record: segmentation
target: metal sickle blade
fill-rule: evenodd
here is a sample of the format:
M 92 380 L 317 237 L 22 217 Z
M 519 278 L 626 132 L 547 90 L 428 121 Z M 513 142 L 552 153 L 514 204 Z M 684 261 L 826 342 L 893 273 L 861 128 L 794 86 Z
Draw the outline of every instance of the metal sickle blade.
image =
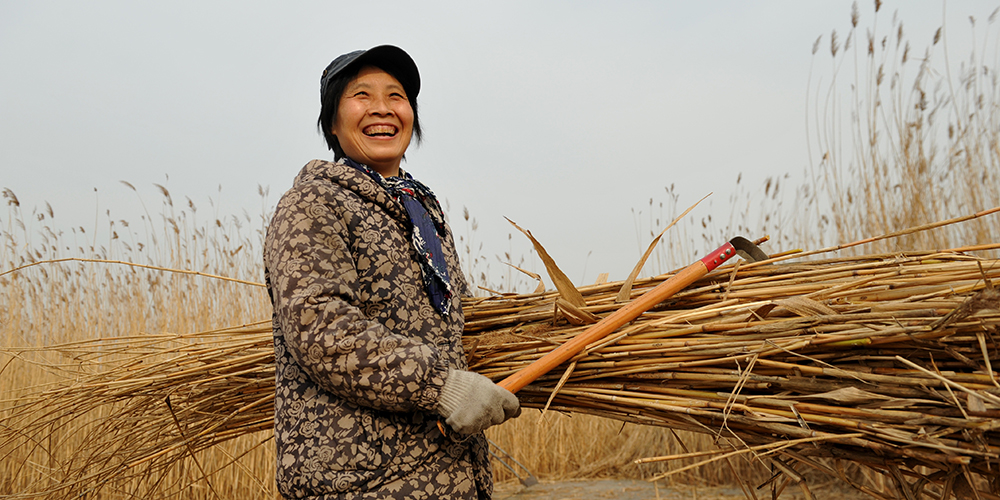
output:
M 730 240 L 730 242 L 736 250 L 738 255 L 743 258 L 748 262 L 757 262 L 769 259 L 767 254 L 762 251 L 758 246 L 745 238 L 737 236 Z

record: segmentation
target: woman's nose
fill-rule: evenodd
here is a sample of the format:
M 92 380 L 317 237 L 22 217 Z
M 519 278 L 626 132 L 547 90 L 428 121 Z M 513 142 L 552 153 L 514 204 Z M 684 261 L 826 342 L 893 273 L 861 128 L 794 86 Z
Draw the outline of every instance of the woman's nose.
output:
M 369 113 L 377 115 L 387 115 L 393 113 L 388 97 L 384 96 L 377 96 L 372 99 L 369 109 Z

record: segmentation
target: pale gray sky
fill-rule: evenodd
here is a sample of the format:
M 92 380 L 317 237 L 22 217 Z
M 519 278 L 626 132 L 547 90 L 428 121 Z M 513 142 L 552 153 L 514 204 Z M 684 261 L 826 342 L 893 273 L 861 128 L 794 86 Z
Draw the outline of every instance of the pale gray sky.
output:
M 316 129 L 319 72 L 338 54 L 385 43 L 400 45 L 412 55 L 421 70 L 420 113 L 425 132 L 423 145 L 410 151 L 405 167 L 449 203 L 455 233 L 464 234 L 463 205 L 480 221 L 477 236 L 489 256 L 507 251 L 508 217 L 534 232 L 575 282 L 590 282 L 603 270 L 622 280 L 640 254 L 632 210 L 647 210 L 649 199 L 663 200 L 665 187 L 675 184 L 682 209 L 713 190 L 712 201 L 691 214 L 727 218 L 732 211 L 728 199 L 739 173 L 751 193 L 769 176 L 800 174 L 809 161 L 804 130 L 812 43 L 823 34 L 812 83 L 830 76 L 829 33 L 848 33 L 851 1 L 732 1 L 395 2 L 23 1 L 0 0 L 0 187 L 12 188 L 27 210 L 51 202 L 59 225 L 94 227 L 95 213 L 110 209 L 115 219 L 137 219 L 142 211 L 134 194 L 118 182 L 125 179 L 137 187 L 149 204 L 160 200 L 151 183 L 165 183 L 178 201 L 187 195 L 203 208 L 211 196 L 222 214 L 261 213 L 257 184 L 269 187 L 272 206 L 308 159 L 331 157 Z M 919 54 L 942 21 L 941 1 L 885 1 L 878 25 L 884 30 L 897 10 Z M 957 1 L 947 5 L 951 43 L 966 41 L 969 14 L 985 20 L 1000 1 Z M 873 2 L 861 2 L 861 26 L 871 26 Z M 514 255 L 526 254 L 529 244 L 515 233 Z

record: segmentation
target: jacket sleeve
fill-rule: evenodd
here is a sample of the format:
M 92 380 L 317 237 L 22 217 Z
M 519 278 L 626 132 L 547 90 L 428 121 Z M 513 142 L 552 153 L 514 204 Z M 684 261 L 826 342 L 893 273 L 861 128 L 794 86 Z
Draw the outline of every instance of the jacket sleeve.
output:
M 271 282 L 276 319 L 290 354 L 307 376 L 326 391 L 360 406 L 392 411 L 435 410 L 448 369 L 447 362 L 436 347 L 391 332 L 379 322 L 370 319 L 350 301 L 354 293 L 351 283 L 357 279 L 357 271 L 347 242 L 345 225 L 330 207 L 334 200 L 330 187 L 308 183 L 292 190 L 282 198 L 268 231 L 265 246 L 265 261 Z

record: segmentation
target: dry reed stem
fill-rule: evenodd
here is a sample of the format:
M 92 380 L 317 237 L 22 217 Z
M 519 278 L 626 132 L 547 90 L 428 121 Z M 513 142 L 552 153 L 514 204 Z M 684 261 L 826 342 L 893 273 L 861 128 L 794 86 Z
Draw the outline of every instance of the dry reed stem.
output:
M 38 261 L 16 267 L 0 273 L 0 277 L 18 272 L 34 266 L 44 265 L 67 262 L 75 262 L 98 263 L 113 264 L 146 269 L 170 272 L 171 273 L 184 274 L 203 277 L 242 284 L 260 287 L 266 286 L 261 283 L 237 279 L 229 277 L 195 271 L 134 263 L 125 261 L 101 259 L 77 258 L 61 258 Z

